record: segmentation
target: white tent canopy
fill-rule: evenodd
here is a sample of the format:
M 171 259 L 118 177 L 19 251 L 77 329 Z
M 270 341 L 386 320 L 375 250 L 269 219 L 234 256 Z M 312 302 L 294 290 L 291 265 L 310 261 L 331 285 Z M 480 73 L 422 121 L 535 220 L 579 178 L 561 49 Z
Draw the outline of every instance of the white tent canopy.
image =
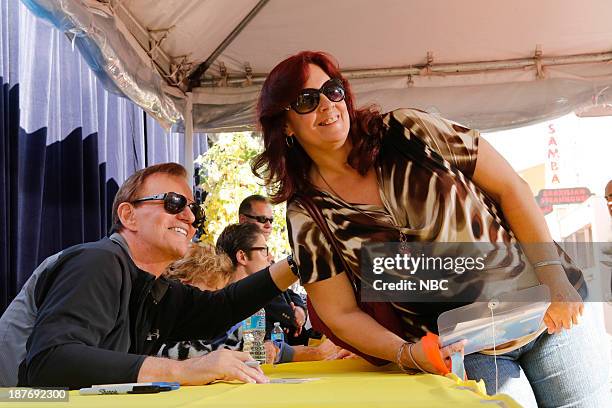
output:
M 612 83 L 612 2 L 606 0 L 560 1 L 441 0 L 430 2 L 419 0 L 231 0 L 80 0 L 24 0 L 29 6 L 52 12 L 63 19 L 57 25 L 75 34 L 93 40 L 87 45 L 99 48 L 106 63 L 102 68 L 120 90 L 153 113 L 162 122 L 170 123 L 176 120 L 168 95 L 173 95 L 176 109 L 184 115 L 188 90 L 193 94 L 196 131 L 229 130 L 253 125 L 253 107 L 263 77 L 282 59 L 303 49 L 324 50 L 336 56 L 343 71 L 352 77 L 359 104 L 377 103 L 385 110 L 406 106 L 425 108 L 478 128 L 491 129 L 520 125 L 569 112 L 577 107 L 609 100 L 607 84 Z M 147 106 L 147 99 L 158 98 L 165 110 Z M 156 96 L 149 88 L 161 87 Z
M 73 36 L 81 51 L 88 55 L 99 76 L 107 76 L 108 83 L 143 107 L 163 124 L 184 127 L 189 139 L 191 131 L 206 132 L 252 129 L 254 125 L 254 109 L 261 83 L 273 66 L 286 57 L 304 49 L 327 51 L 336 57 L 356 92 L 357 106 L 375 103 L 385 110 L 401 107 L 418 107 L 482 130 L 491 130 L 524 125 L 589 107 L 606 105 L 612 98 L 609 86 L 612 82 L 612 3 L 608 0 L 518 0 L 512 1 L 490 0 L 308 0 L 22 0 L 33 10 Z

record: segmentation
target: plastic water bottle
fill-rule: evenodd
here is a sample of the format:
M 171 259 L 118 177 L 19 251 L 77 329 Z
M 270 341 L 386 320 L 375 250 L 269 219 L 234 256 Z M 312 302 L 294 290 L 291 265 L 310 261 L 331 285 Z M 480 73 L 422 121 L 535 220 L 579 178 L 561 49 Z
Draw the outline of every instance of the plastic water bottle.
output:
M 244 320 L 242 324 L 243 328 L 243 351 L 249 352 L 254 359 L 262 364 L 266 364 L 266 353 L 264 345 L 265 333 L 265 310 L 262 308 L 252 316 Z
M 283 330 L 280 325 L 280 322 L 275 322 L 271 334 L 271 339 L 274 344 L 280 349 L 282 344 L 284 341 L 284 334 Z

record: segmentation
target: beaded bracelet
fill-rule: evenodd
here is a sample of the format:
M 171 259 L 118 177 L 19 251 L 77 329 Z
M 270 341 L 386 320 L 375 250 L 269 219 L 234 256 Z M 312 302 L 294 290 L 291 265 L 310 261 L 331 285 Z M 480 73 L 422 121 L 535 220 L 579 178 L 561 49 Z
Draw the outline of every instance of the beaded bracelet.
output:
M 410 345 L 409 344 L 411 343 L 405 342 L 403 343 L 402 343 L 397 352 L 396 357 L 396 362 L 397 364 L 403 372 L 410 374 L 411 372 L 407 369 L 404 366 L 401 361 L 401 356 L 405 347 Z
M 546 260 L 538 262 L 537 262 L 533 264 L 533 268 L 535 269 L 546 266 L 553 265 L 562 265 L 562 262 L 559 260 Z

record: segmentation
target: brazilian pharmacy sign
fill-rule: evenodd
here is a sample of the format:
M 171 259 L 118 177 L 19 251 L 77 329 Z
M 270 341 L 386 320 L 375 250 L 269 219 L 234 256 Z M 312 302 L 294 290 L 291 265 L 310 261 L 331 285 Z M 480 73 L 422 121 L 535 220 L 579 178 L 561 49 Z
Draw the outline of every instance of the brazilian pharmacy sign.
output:
M 545 214 L 552 212 L 552 205 L 571 204 L 578 204 L 587 200 L 592 194 L 588 188 L 584 187 L 576 187 L 572 188 L 546 189 L 541 189 L 536 197 L 537 203 Z

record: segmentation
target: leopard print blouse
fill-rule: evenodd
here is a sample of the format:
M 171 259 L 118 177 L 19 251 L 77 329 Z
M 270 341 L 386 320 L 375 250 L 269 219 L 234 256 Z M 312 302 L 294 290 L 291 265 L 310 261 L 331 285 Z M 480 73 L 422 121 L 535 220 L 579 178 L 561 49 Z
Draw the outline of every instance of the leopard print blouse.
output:
M 376 169 L 380 193 L 384 206 L 347 203 L 336 195 L 324 191 L 312 190 L 311 197 L 322 213 L 330 229 L 339 242 L 342 255 L 354 273 L 359 274 L 362 245 L 369 243 L 398 242 L 400 230 L 411 242 L 517 243 L 516 239 L 495 202 L 471 181 L 477 161 L 479 133 L 450 121 L 413 109 L 401 109 L 383 115 L 384 130 L 383 144 Z M 317 282 L 344 272 L 342 264 L 309 214 L 298 202 L 291 200 L 286 207 L 290 242 L 301 272 L 302 284 Z M 407 338 L 419 338 L 426 331 L 437 332 L 436 320 L 439 314 L 457 306 L 450 298 L 448 303 L 393 303 L 407 327 Z M 526 256 L 518 252 L 515 260 L 504 269 L 505 274 L 499 279 L 503 283 L 512 282 L 515 289 L 519 280 L 523 288 L 539 284 Z M 584 284 L 582 272 L 566 260 L 565 269 L 570 281 L 577 289 Z M 384 142 L 388 138 L 399 138 L 409 152 L 400 152 L 390 144 Z M 471 282 L 464 277 L 462 284 L 468 289 Z M 472 275 L 474 282 L 479 277 Z

